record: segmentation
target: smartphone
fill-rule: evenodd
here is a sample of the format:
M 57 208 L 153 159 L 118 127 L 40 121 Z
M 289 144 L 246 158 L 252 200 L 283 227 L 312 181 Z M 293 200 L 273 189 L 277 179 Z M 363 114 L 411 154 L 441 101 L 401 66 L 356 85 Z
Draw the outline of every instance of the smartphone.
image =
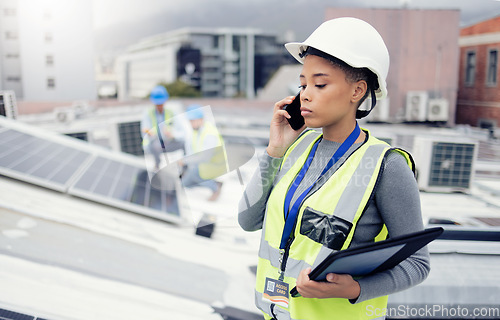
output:
M 305 122 L 300 110 L 301 105 L 300 100 L 300 91 L 296 96 L 292 103 L 289 104 L 284 106 L 283 110 L 287 111 L 291 117 L 290 119 L 287 119 L 290 125 L 294 130 L 298 130 L 303 127 L 303 126 Z

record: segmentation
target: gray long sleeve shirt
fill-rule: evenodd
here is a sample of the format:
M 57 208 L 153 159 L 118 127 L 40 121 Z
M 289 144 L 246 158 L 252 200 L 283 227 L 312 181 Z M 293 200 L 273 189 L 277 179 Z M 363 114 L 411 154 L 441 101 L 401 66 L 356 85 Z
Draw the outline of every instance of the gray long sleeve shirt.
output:
M 390 238 L 422 230 L 423 226 L 418 186 L 412 172 L 401 154 L 392 151 L 387 156 L 383 173 L 373 198 L 368 204 L 367 209 L 358 222 L 352 241 L 351 248 L 372 242 L 384 223 L 387 227 Z M 430 264 L 428 250 L 424 247 L 392 269 L 362 278 L 357 280 L 361 288 L 360 297 L 350 302 L 355 303 L 404 290 L 421 282 L 426 278 L 430 270 Z M 274 158 L 265 153 L 260 158 L 259 165 L 250 182 L 247 186 L 239 205 L 239 224 L 245 231 L 255 231 L 262 228 L 268 197 L 274 184 L 275 177 L 279 170 L 282 158 Z M 330 158 L 341 144 L 323 139 L 320 143 L 310 167 L 295 194 L 297 196 L 319 177 L 323 168 L 321 165 L 315 165 L 315 161 L 319 164 Z M 346 156 L 355 151 L 362 143 L 356 143 L 347 151 Z

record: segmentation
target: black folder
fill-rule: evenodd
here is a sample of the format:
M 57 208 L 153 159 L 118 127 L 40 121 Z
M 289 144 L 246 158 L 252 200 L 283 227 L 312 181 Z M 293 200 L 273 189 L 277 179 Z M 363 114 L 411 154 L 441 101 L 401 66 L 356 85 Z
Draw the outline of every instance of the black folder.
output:
M 443 227 L 435 227 L 420 231 L 357 247 L 338 251 L 332 253 L 328 256 L 315 268 L 309 273 L 309 279 L 317 281 L 326 281 L 326 275 L 330 273 L 344 274 L 348 274 L 354 277 L 359 277 L 372 274 L 392 268 L 441 235 L 443 232 Z M 299 296 L 295 286 L 290 292 L 292 296 Z

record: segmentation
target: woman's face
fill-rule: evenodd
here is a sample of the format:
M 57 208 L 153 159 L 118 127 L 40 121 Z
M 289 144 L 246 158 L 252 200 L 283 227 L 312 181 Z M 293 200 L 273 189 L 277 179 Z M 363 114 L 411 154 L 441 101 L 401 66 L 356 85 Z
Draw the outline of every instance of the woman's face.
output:
M 355 120 L 357 105 L 353 99 L 358 87 L 358 83 L 349 83 L 346 79 L 345 73 L 325 59 L 314 55 L 308 55 L 305 59 L 300 77 L 301 89 L 301 112 L 308 127 L 317 128 L 323 127 L 323 131 L 333 129 L 343 130 L 341 129 L 351 130 Z

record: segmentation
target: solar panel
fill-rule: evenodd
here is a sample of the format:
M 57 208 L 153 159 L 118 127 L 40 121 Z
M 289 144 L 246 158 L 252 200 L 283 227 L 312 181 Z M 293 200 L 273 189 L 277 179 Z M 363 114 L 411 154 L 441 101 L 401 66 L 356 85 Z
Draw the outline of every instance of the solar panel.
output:
M 78 139 L 85 141 L 89 141 L 88 132 L 74 132 L 72 133 L 66 133 L 65 135 Z
M 8 310 L 4 309 L 0 309 L 0 320 L 47 320 L 49 319 L 41 318 L 21 313 Z
M 0 320 L 33 320 L 36 318 L 35 317 L 28 315 L 16 312 L 3 309 L 0 309 Z
M 8 119 L 2 118 L 0 122 L 0 174 L 16 179 L 109 205 L 171 222 L 178 223 L 182 222 L 178 196 L 181 190 L 179 178 L 174 174 L 168 176 L 169 182 L 174 187 L 157 189 L 151 186 L 145 162 L 140 158 L 122 153 L 114 152 L 66 136 L 53 133 Z
M 72 177 L 77 171 L 90 157 L 90 153 L 75 148 L 54 143 L 34 135 L 10 129 L 6 129 L 1 132 L 0 147 L 0 173 L 15 178 L 22 179 L 28 182 L 36 184 L 63 192 L 67 189 Z
M 165 219 L 176 217 L 180 217 L 180 211 L 179 204 L 177 200 L 176 188 L 161 190 L 151 186 L 148 174 L 145 168 L 138 165 L 121 162 L 113 159 L 97 156 L 92 161 L 86 170 L 78 177 L 68 193 L 130 210 L 147 214 L 158 218 Z

